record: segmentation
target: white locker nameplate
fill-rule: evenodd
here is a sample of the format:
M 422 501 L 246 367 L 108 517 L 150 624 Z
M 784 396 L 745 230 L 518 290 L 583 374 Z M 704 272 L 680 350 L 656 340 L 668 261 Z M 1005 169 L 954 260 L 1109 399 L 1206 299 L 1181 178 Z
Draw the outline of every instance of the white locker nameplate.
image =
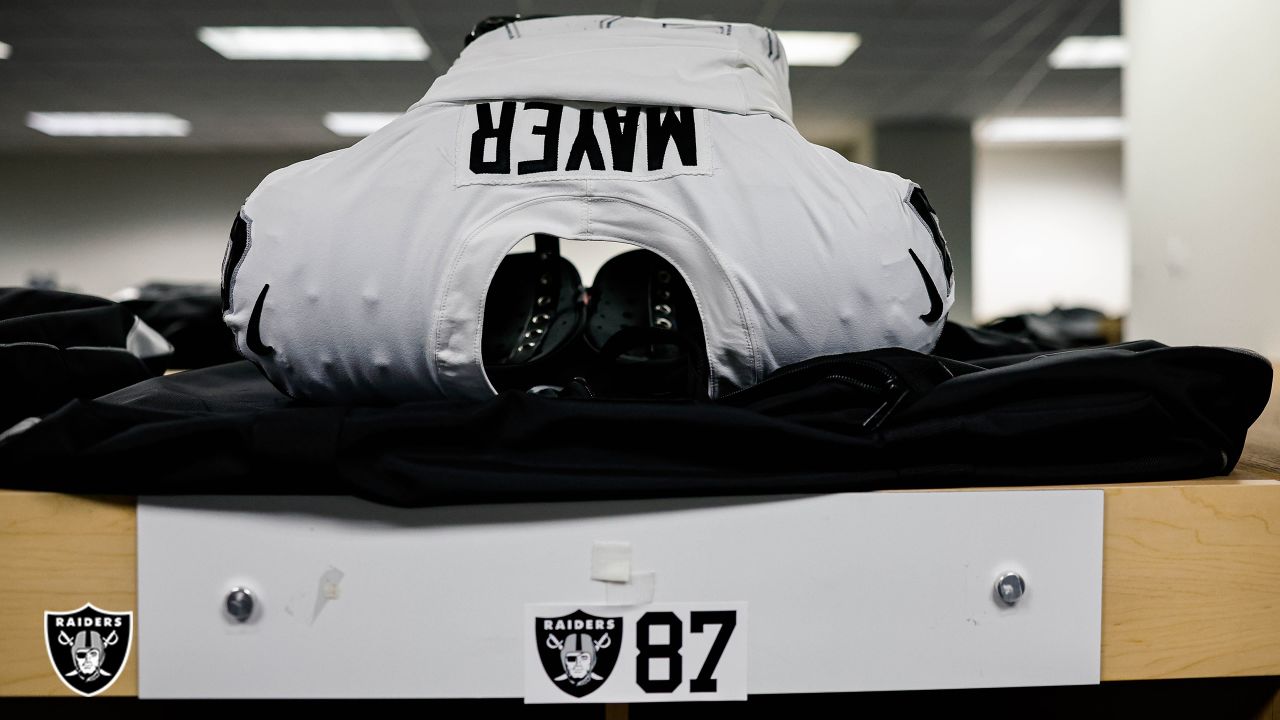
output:
M 750 694 L 1080 684 L 1099 682 L 1103 496 L 1100 490 L 1048 491 L 880 493 L 536 504 L 400 509 L 339 497 L 143 497 L 138 507 L 138 663 L 140 696 L 155 698 L 421 697 L 425 698 L 524 697 L 528 605 L 621 605 L 639 611 L 665 603 L 744 603 L 751 615 L 746 644 L 746 691 Z M 592 554 L 595 547 L 623 548 L 629 583 L 592 580 Z M 253 614 L 241 624 L 223 609 L 232 587 L 247 587 L 254 596 Z M 1025 594 L 1011 606 L 996 597 L 996 578 L 1013 571 L 1026 581 Z M 696 678 L 692 659 L 683 674 Z

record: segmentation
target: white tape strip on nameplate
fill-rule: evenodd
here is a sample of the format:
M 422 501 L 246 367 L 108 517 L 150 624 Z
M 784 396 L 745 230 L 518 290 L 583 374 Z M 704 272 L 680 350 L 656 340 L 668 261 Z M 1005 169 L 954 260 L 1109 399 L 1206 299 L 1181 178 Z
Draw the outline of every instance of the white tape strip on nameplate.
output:
M 642 605 L 652 603 L 655 597 L 656 585 L 656 575 L 653 571 L 642 573 L 633 573 L 629 583 L 609 583 L 605 585 L 605 604 L 612 606 L 631 605 Z
M 597 541 L 593 543 L 591 562 L 591 579 L 611 583 L 628 583 L 631 579 L 631 546 L 629 542 Z

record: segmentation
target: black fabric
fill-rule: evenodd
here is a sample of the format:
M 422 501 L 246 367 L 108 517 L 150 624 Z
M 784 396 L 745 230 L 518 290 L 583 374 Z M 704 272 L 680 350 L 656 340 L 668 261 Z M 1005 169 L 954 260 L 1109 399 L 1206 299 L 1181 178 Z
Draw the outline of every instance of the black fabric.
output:
M 987 328 L 976 328 L 949 321 L 944 326 L 938 342 L 933 350 L 934 354 L 953 359 L 969 361 L 994 357 L 1025 354 L 1060 349 L 1036 342 L 1032 339 L 998 331 Z
M 396 505 L 866 490 L 883 488 L 1185 479 L 1228 473 L 1239 457 L 1247 430 L 1270 395 L 1271 366 L 1257 354 L 1218 348 L 1147 345 L 1047 353 L 995 368 L 896 349 L 821 358 L 777 371 L 762 383 L 714 402 L 598 401 L 507 392 L 485 402 L 441 401 L 379 408 L 306 406 L 282 397 L 245 361 L 154 379 L 97 400 L 72 402 L 30 429 L 0 442 L 3 487 L 114 494 L 351 494 Z
M 128 309 L 109 300 L 93 296 L 58 291 L 21 288 L 0 288 L 0 343 L 38 342 L 61 348 L 94 346 L 124 348 L 135 317 Z
M 77 398 L 89 399 L 152 377 L 154 373 L 137 357 L 123 350 L 104 348 L 81 348 L 63 349 L 44 344 L 0 344 L 0 432 L 28 417 L 38 417 L 54 411 L 70 400 Z
M 1107 315 L 1091 308 L 1076 307 L 1071 308 L 1056 308 L 1043 314 L 1024 314 L 1000 318 L 983 326 L 987 329 L 1025 339 L 1041 347 L 1060 349 L 1108 345 Z
M 120 303 L 167 339 L 174 346 L 174 353 L 167 363 L 170 368 L 192 369 L 230 362 L 241 359 L 234 343 L 234 336 L 223 320 L 219 287 L 212 285 L 186 284 L 151 282 L 138 289 L 138 298 Z
M 586 387 L 591 397 L 621 399 L 706 400 L 708 371 L 704 345 L 691 340 L 689 333 L 660 327 L 628 326 L 613 333 L 605 344 L 592 358 L 594 362 L 575 380 Z M 631 354 L 637 352 L 646 354 L 639 356 Z
M 157 371 L 126 350 L 129 333 L 136 319 L 127 308 L 102 298 L 58 291 L 21 288 L 0 288 L 0 432 L 21 420 L 50 413 L 74 398 L 89 399 L 152 377 Z

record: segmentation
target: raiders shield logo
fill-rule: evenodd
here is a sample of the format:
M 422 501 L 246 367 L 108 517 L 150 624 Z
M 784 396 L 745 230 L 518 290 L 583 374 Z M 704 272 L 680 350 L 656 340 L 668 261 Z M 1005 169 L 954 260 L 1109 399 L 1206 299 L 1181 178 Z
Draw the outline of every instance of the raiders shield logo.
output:
M 542 666 L 554 684 L 569 695 L 580 698 L 592 693 L 606 681 L 616 664 L 622 640 L 622 618 L 594 616 L 579 610 L 559 618 L 535 618 L 535 640 Z
M 127 661 L 131 647 L 133 612 L 118 613 L 101 610 L 87 603 L 79 609 L 67 612 L 44 612 L 46 647 L 54 670 L 65 685 L 73 691 L 86 697 L 96 695 L 108 689 L 116 680 Z

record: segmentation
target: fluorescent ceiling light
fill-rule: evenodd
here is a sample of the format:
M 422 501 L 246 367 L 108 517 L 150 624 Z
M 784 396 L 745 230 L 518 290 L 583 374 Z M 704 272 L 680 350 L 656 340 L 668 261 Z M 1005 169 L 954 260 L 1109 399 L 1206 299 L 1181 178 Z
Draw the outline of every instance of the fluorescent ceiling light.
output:
M 430 48 L 415 29 L 407 27 L 203 27 L 198 30 L 199 40 L 226 58 L 236 60 L 374 60 L 378 61 L 425 60 L 430 54 Z
M 1123 140 L 1125 128 L 1123 119 L 1119 117 L 1008 117 L 986 120 L 976 125 L 975 134 L 980 142 L 989 143 L 1049 142 L 1106 142 Z
M 399 117 L 400 113 L 339 112 L 338 112 L 325 114 L 323 122 L 325 126 L 335 134 L 346 137 L 365 137 Z
M 838 32 L 780 31 L 776 33 L 783 44 L 789 66 L 838 66 L 844 63 L 860 45 L 860 36 L 856 33 Z
M 1056 69 L 1108 68 L 1123 67 L 1128 57 L 1128 45 L 1124 36 L 1072 36 L 1064 39 L 1048 57 L 1049 65 Z
M 11 46 L 3 42 L 0 42 L 0 60 L 7 59 L 11 56 L 12 48 Z
M 71 112 L 28 112 L 26 124 L 30 127 L 51 136 L 109 137 L 183 137 L 189 135 L 191 127 L 187 120 L 165 113 L 93 113 Z

